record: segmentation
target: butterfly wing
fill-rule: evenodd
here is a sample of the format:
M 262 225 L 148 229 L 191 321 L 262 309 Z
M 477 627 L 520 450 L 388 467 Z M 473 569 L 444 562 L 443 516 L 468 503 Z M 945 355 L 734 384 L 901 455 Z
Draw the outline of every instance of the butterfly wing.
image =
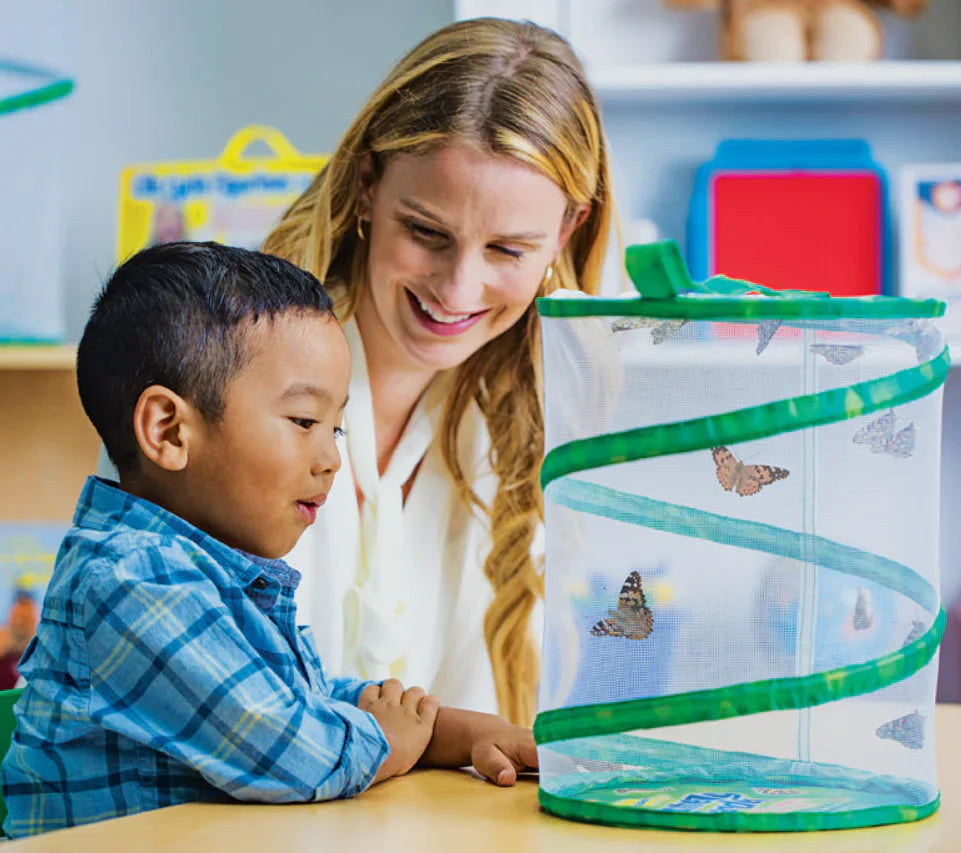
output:
M 892 720 L 878 727 L 875 734 L 880 738 L 894 740 L 909 749 L 922 749 L 924 741 L 924 717 L 916 711 L 909 714 Z
M 789 470 L 775 466 L 765 465 L 744 465 L 736 485 L 737 495 L 748 496 L 756 494 L 765 486 L 789 476 Z
M 925 623 L 917 620 L 912 620 L 912 628 L 902 644 L 902 648 L 918 640 L 926 632 Z
M 600 620 L 593 625 L 590 632 L 594 636 L 605 636 L 620 637 L 624 636 L 624 631 L 616 611 L 609 611 L 609 618 Z
M 727 491 L 731 491 L 734 487 L 738 479 L 739 462 L 731 451 L 725 446 L 713 447 L 711 451 L 717 469 L 716 472 L 717 478 L 723 488 Z
M 913 454 L 915 446 L 916 432 L 913 421 L 897 433 L 892 439 L 885 444 L 883 448 L 885 452 L 897 458 L 908 458 Z
M 882 452 L 895 435 L 896 415 L 892 408 L 890 411 L 875 419 L 857 431 L 853 439 L 853 443 L 870 445 L 872 452 Z
M 688 321 L 683 319 L 669 319 L 658 323 L 652 329 L 652 340 L 655 345 L 661 344 L 681 329 Z
M 765 350 L 779 328 L 782 324 L 782 320 L 773 319 L 761 321 L 758 325 L 757 331 L 758 335 L 758 343 L 756 349 L 756 354 L 759 355 Z
M 835 344 L 815 343 L 810 345 L 810 351 L 825 358 L 828 362 L 839 366 L 847 364 L 863 354 L 864 348 L 860 345 L 849 345 Z
M 853 619 L 853 625 L 856 631 L 865 630 L 869 628 L 873 625 L 873 614 L 870 601 L 870 595 L 866 589 L 860 588 L 858 592 Z
M 646 328 L 656 325 L 659 321 L 646 317 L 632 316 L 617 318 L 611 321 L 611 331 L 615 333 L 630 330 Z

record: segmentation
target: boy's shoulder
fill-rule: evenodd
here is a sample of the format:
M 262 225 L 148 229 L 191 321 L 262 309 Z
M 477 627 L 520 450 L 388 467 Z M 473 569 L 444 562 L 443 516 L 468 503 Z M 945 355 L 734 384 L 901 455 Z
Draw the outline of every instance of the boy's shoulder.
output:
M 210 554 L 187 537 L 167 532 L 135 529 L 119 525 L 98 530 L 75 524 L 68 531 L 61 545 L 47 589 L 45 608 L 52 617 L 60 610 L 67 621 L 74 622 L 79 614 L 77 609 L 94 589 L 99 600 L 109 599 L 109 590 L 114 587 L 150 584 L 164 585 L 187 584 L 192 580 L 216 584 L 222 571 Z

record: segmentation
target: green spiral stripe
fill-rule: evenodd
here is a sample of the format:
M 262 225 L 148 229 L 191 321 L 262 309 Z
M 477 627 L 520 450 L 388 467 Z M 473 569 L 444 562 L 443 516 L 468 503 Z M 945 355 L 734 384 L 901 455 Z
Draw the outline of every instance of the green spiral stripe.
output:
M 641 729 L 700 722 L 769 711 L 807 707 L 878 690 L 912 675 L 931 660 L 939 644 L 946 618 L 934 587 L 906 565 L 820 537 L 658 501 L 577 480 L 566 479 L 552 484 L 544 496 L 552 502 L 573 509 L 655 529 L 815 563 L 836 571 L 874 581 L 911 599 L 938 618 L 926 633 L 906 647 L 871 661 L 804 676 L 760 681 L 661 697 L 560 708 L 539 713 L 534 724 L 535 740 L 540 743 Z
M 886 376 L 845 387 L 781 400 L 762 405 L 679 422 L 652 426 L 576 440 L 555 447 L 546 456 L 541 468 L 540 481 L 543 488 L 557 478 L 576 472 L 656 456 L 688 452 L 724 444 L 732 444 L 849 419 L 918 399 L 934 391 L 944 383 L 950 367 L 950 354 L 946 346 L 938 356 L 915 367 L 905 369 Z

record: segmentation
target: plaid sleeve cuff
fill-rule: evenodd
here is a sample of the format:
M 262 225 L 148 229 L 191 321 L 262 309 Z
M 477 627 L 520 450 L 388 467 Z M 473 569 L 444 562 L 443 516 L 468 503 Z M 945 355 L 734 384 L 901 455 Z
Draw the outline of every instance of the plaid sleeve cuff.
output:
M 338 702 L 336 710 L 344 721 L 346 730 L 340 762 L 327 777 L 322 785 L 316 790 L 314 800 L 318 801 L 355 796 L 368 788 L 390 752 L 389 745 L 378 723 L 372 715 L 362 711 L 352 704 Z M 357 682 L 364 686 L 368 682 Z

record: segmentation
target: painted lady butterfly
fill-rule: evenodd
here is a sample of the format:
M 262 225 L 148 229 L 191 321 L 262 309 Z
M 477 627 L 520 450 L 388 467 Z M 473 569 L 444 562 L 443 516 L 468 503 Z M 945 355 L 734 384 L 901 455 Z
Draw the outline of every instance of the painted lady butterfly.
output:
M 900 430 L 896 430 L 897 416 L 892 408 L 890 411 L 874 420 L 866 426 L 859 429 L 853 438 L 853 443 L 870 445 L 871 453 L 887 453 L 897 458 L 907 458 L 912 455 L 915 447 L 916 431 L 913 421 Z
M 922 749 L 924 741 L 924 718 L 917 710 L 909 714 L 892 720 L 878 727 L 875 734 L 880 738 L 894 740 L 910 749 Z
M 847 364 L 862 355 L 864 351 L 864 347 L 860 345 L 849 345 L 818 343 L 813 343 L 809 348 L 812 353 L 823 356 L 828 362 L 838 366 Z
M 760 322 L 757 328 L 758 342 L 755 354 L 759 355 L 765 350 L 779 328 L 782 324 L 782 321 L 777 319 L 768 319 Z
M 609 609 L 607 617 L 595 623 L 591 629 L 591 635 L 597 636 L 624 637 L 635 640 L 643 640 L 651 634 L 654 621 L 652 612 L 646 605 L 646 598 L 642 588 L 642 581 L 639 572 L 633 570 L 627 577 L 621 589 L 616 610 Z
M 790 472 L 786 469 L 768 465 L 746 465 L 737 459 L 726 446 L 713 447 L 711 451 L 717 469 L 716 474 L 721 486 L 727 491 L 734 491 L 741 496 L 756 495 L 763 487 L 788 476 Z

